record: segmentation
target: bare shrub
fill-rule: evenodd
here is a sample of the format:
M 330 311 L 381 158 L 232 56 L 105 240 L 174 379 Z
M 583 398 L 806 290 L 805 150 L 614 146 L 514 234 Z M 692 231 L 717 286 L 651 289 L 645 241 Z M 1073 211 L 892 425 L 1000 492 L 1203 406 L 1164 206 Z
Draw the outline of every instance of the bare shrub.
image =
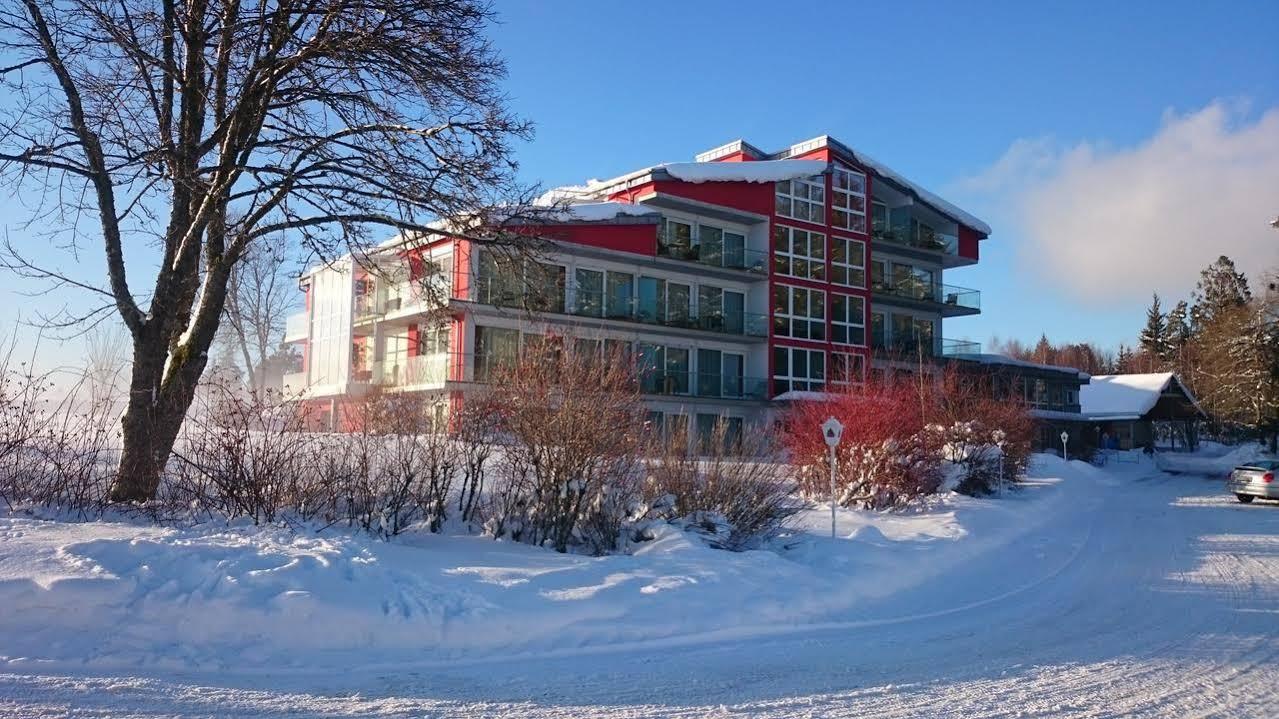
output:
M 196 411 L 185 421 L 179 446 L 175 449 L 176 467 L 166 474 L 161 493 L 162 502 L 187 505 L 197 511 L 228 517 L 249 517 L 255 522 L 275 522 L 284 510 L 298 507 L 311 484 L 314 455 L 311 448 L 312 436 L 303 432 L 304 417 L 299 407 L 271 396 L 261 397 L 248 392 L 236 382 L 208 382 L 198 396 Z
M 498 419 L 492 407 L 483 403 L 469 403 L 464 406 L 456 419 L 456 426 L 461 475 L 461 485 L 457 497 L 457 504 L 460 520 L 469 523 L 475 521 L 481 508 L 486 476 L 489 469 L 488 463 L 497 446 L 499 436 Z
M 636 374 L 628 361 L 605 361 L 585 353 L 562 351 L 554 337 L 528 350 L 519 360 L 494 371 L 491 391 L 481 400 L 497 420 L 497 425 L 509 439 L 504 470 L 497 486 L 492 488 L 487 527 L 496 536 L 507 534 L 523 542 L 552 545 L 558 552 L 566 552 L 570 545 L 582 545 L 597 554 L 617 548 L 620 528 L 638 495 L 638 452 L 643 432 L 643 411 Z
M 725 422 L 718 422 L 712 434 L 695 455 L 688 451 L 683 441 L 657 441 L 648 464 L 648 475 L 642 488 L 646 505 L 663 507 L 668 518 L 686 523 L 690 528 L 707 534 L 710 545 L 733 551 L 756 547 L 784 530 L 788 521 L 805 505 L 795 494 L 796 487 L 790 465 L 782 461 L 779 450 L 768 435 L 758 430 L 749 432 L 740 442 L 730 440 Z M 742 448 L 751 448 L 750 454 L 743 454 Z

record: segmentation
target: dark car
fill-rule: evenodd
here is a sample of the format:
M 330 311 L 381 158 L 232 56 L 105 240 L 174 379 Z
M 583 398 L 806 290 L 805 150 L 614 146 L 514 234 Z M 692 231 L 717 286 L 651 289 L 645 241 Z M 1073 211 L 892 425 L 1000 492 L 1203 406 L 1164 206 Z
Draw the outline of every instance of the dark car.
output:
M 1276 481 L 1276 473 L 1279 473 L 1279 460 L 1261 460 L 1236 467 L 1227 478 L 1227 490 L 1235 494 L 1240 502 L 1247 503 L 1258 497 L 1273 499 L 1279 499 L 1279 481 Z

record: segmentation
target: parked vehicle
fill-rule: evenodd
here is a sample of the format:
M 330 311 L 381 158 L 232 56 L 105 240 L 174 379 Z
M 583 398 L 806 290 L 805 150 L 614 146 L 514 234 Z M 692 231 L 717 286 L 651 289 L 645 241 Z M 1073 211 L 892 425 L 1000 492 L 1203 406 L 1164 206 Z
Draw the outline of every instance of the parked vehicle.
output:
M 1227 489 L 1234 494 L 1241 503 L 1248 503 L 1257 497 L 1273 499 L 1279 499 L 1279 481 L 1276 481 L 1276 475 L 1279 471 L 1279 461 L 1271 460 L 1261 460 L 1236 467 L 1227 478 Z

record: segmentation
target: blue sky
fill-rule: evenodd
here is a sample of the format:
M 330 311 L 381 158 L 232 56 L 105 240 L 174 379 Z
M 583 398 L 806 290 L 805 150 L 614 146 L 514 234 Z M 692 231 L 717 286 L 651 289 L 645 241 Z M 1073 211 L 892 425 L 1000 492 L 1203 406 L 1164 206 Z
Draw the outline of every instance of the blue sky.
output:
M 1226 9 L 1200 2 L 1025 3 L 713 2 L 497 2 L 501 20 L 491 37 L 509 64 L 508 89 L 516 111 L 537 123 L 536 139 L 518 147 L 524 179 L 550 186 L 612 175 L 658 162 L 689 160 L 695 153 L 740 136 L 768 150 L 821 134 L 832 134 L 988 220 L 995 227 L 979 266 L 946 273 L 948 282 L 983 290 L 983 315 L 947 321 L 946 336 L 986 342 L 993 335 L 1033 341 L 1043 331 L 1055 340 L 1094 340 L 1111 347 L 1135 338 L 1152 288 L 1172 298 L 1188 295 L 1198 270 L 1222 252 L 1248 259 L 1244 268 L 1279 266 L 1275 233 L 1262 222 L 1279 211 L 1279 2 L 1234 2 Z M 28 214 L 12 197 L 0 203 L 0 228 L 39 259 L 58 256 L 60 266 L 100 266 L 99 247 L 73 262 L 21 227 Z M 6 281 L 0 319 L 6 325 L 50 300 L 31 300 Z M 77 354 L 79 347 L 49 345 L 44 354 Z
M 1169 150 L 1149 152 L 1153 137 L 1218 101 L 1228 106 L 1217 132 L 1193 141 L 1227 179 L 1237 178 L 1236 155 L 1255 154 L 1230 144 L 1279 103 L 1279 3 L 1134 2 L 1070 3 L 662 2 L 498 2 L 503 23 L 493 35 L 509 62 L 509 88 L 516 109 L 537 123 L 537 139 L 519 150 L 524 176 L 551 185 L 605 177 L 656 162 L 690 160 L 695 153 L 740 136 L 769 151 L 821 133 L 837 137 L 980 215 L 995 226 L 979 266 L 947 273 L 947 282 L 983 290 L 984 315 L 947 321 L 946 335 L 984 341 L 995 335 L 1033 340 L 1043 331 L 1056 341 L 1093 339 L 1113 347 L 1136 336 L 1152 288 L 1177 297 L 1190 292 L 1198 269 L 1227 249 L 1279 265 L 1261 246 L 1279 233 L 1247 230 L 1245 238 L 1185 237 L 1186 260 L 1163 276 L 1108 275 L 1115 284 L 1144 285 L 1111 292 L 1059 280 L 1043 260 L 1060 261 L 1074 273 L 1091 274 L 1091 261 L 1103 266 L 1120 237 L 1081 247 L 1073 262 L 1036 249 L 1057 241 L 1048 229 L 1024 221 L 1024 208 L 1038 206 L 1021 195 L 1029 181 L 1053 195 L 1072 180 L 1097 185 L 1159 176 Z M 1271 191 L 1271 203 L 1243 202 L 1237 213 L 1279 214 L 1279 192 Z M 1021 158 L 1016 175 L 986 182 L 998 161 Z M 1187 188 L 1152 188 L 1175 213 Z M 1009 150 L 1021 139 L 1038 149 L 1032 162 Z M 1271 121 L 1254 132 L 1269 149 L 1276 125 Z M 1153 254 L 1168 239 L 1149 237 L 1143 256 Z M 1081 170 L 1076 160 L 1082 148 L 1093 162 Z

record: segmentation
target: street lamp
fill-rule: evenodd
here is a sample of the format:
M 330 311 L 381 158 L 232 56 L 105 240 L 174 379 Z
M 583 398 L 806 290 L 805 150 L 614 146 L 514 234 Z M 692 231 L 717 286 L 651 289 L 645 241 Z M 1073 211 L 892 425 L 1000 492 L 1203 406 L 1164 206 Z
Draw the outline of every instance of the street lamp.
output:
M 1061 443 L 1062 441 L 1063 452 L 1062 456 L 1064 460 L 1068 460 L 1067 448 L 1067 444 L 1069 437 L 1069 431 L 1063 430 L 1060 435 Z
M 835 418 L 830 416 L 821 426 L 823 437 L 829 449 L 830 475 L 831 528 L 831 536 L 835 539 L 836 533 L 836 448 L 840 442 L 844 426 Z

